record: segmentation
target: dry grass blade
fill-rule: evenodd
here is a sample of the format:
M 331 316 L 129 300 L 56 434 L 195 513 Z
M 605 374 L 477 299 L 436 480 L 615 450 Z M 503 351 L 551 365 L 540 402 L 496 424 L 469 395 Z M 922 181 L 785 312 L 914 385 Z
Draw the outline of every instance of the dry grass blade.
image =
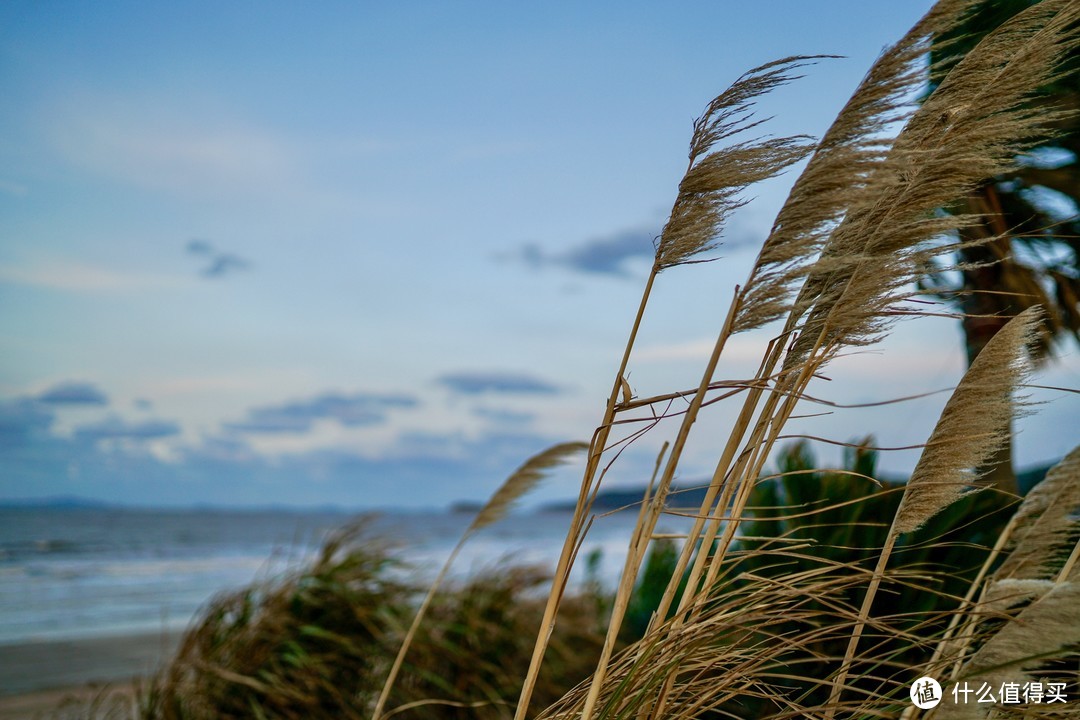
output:
M 972 365 L 947 403 L 906 487 L 864 598 L 833 689 L 831 702 L 837 701 L 842 692 L 881 581 L 899 535 L 915 531 L 960 497 L 977 479 L 977 471 L 1009 436 L 1014 409 L 1014 393 L 1029 371 L 1027 350 L 1035 335 L 1039 317 L 1037 309 L 1031 308 L 1011 320 L 987 345 Z
M 846 618 L 855 612 L 845 603 L 863 579 L 846 564 L 822 565 L 771 577 L 740 571 L 736 562 L 732 574 L 716 592 L 708 608 L 683 624 L 662 624 L 614 659 L 596 699 L 596 718 L 643 718 L 754 717 L 787 718 L 819 717 L 828 682 L 814 674 L 831 659 L 829 649 L 841 640 Z M 596 686 L 585 683 L 539 716 L 544 720 L 580 718 Z M 890 701 L 883 695 L 852 701 L 851 707 L 870 706 L 869 716 L 877 715 Z M 794 565 L 811 559 L 794 549 L 774 554 L 777 561 Z M 895 682 L 881 678 L 881 686 L 895 691 Z M 893 661 L 885 660 L 883 666 L 895 669 Z M 663 707 L 659 703 L 660 689 L 664 690 Z
M 752 119 L 751 106 L 754 99 L 794 79 L 791 73 L 816 58 L 808 57 L 792 57 L 764 65 L 748 72 L 709 104 L 702 116 L 696 120 L 690 146 L 688 170 L 682 180 L 669 218 L 657 242 L 654 272 L 688 262 L 694 257 L 715 247 L 724 222 L 732 212 L 746 203 L 739 196 L 747 187 L 777 174 L 809 154 L 813 146 L 811 139 L 804 136 L 750 140 L 712 151 L 716 144 L 757 127 L 763 121 Z
M 1038 308 L 1030 308 L 1006 323 L 971 366 L 945 407 L 909 482 L 895 520 L 895 533 L 907 533 L 919 528 L 938 512 L 952 502 L 978 479 L 976 468 L 983 466 L 1010 433 L 1010 420 L 1014 415 L 1014 392 L 1025 380 L 1030 371 L 1027 348 L 1034 338 L 1040 315 Z
M 475 532 L 502 519 L 510 510 L 515 502 L 534 487 L 545 475 L 547 471 L 568 460 L 571 456 L 588 448 L 587 444 L 580 442 L 569 442 L 553 446 L 532 457 L 507 478 L 476 516 L 454 548 L 433 582 L 415 615 L 392 665 L 372 713 L 374 720 L 382 719 L 385 706 L 413 639 L 437 591 L 464 544 Z
M 1000 578 L 1027 579 L 1044 578 L 1060 569 L 1058 561 L 1063 550 L 1067 552 L 1072 533 L 1077 527 L 1080 508 L 1080 446 L 1047 473 L 1045 479 L 1029 492 L 1013 519 L 1013 527 L 1009 545 L 1011 552 L 995 575 Z
M 517 500 L 532 489 L 545 475 L 547 471 L 568 460 L 574 455 L 588 449 L 588 444 L 581 442 L 568 442 L 553 446 L 533 456 L 514 472 L 507 479 L 479 512 L 465 533 L 471 534 L 505 517 Z

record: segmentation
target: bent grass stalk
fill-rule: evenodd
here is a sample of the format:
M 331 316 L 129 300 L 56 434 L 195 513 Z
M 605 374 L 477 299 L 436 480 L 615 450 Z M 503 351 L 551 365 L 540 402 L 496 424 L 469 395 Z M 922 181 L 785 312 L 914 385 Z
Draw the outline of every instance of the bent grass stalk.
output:
M 984 466 L 1008 436 L 1010 419 L 1014 416 L 1013 395 L 1025 378 L 1025 354 L 1034 337 L 1039 315 L 1036 308 L 1031 308 L 1011 320 L 993 337 L 973 363 L 947 404 L 905 489 L 860 608 L 839 672 L 834 682 L 826 715 L 827 720 L 833 716 L 842 692 L 885 570 L 899 536 L 916 530 L 957 499 L 975 479 L 968 469 Z
M 669 219 L 657 243 L 656 254 L 606 406 L 602 421 L 593 438 L 576 508 L 558 564 L 536 644 L 515 714 L 515 720 L 524 720 L 568 576 L 573 554 L 599 486 L 597 475 L 619 405 L 618 401 L 633 348 L 656 277 L 665 269 L 692 262 L 694 256 L 715 247 L 719 233 L 729 214 L 746 203 L 738 195 L 750 185 L 774 176 L 809 153 L 811 146 L 805 137 L 768 138 L 742 142 L 723 150 L 712 151 L 716 143 L 757 127 L 761 121 L 754 121 L 749 111 L 752 99 L 792 80 L 790 72 L 815 59 L 811 57 L 790 57 L 752 69 L 708 105 L 702 116 L 695 121 L 687 168 Z
M 458 541 L 433 582 L 415 615 L 392 665 L 374 708 L 372 715 L 374 720 L 384 718 L 383 711 L 411 643 L 438 589 L 463 546 L 475 533 L 505 517 L 517 500 L 532 489 L 543 478 L 546 471 L 566 460 L 574 454 L 588 448 L 585 443 L 569 442 L 553 446 L 532 457 L 510 475 L 480 511 Z
M 602 424 L 595 437 L 581 498 L 595 497 L 594 477 L 618 412 L 678 397 L 690 398 L 656 492 L 662 496 L 670 486 L 690 432 L 710 390 L 721 354 L 730 335 L 775 319 L 779 308 L 788 308 L 786 326 L 767 348 L 756 377 L 742 386 L 747 392 L 739 415 L 723 449 L 692 529 L 688 532 L 673 575 L 648 629 L 649 642 L 674 642 L 685 624 L 697 622 L 705 611 L 757 478 L 813 378 L 843 347 L 866 345 L 880 338 L 897 316 L 925 314 L 917 310 L 897 311 L 897 304 L 912 297 L 907 287 L 930 257 L 959 248 L 961 242 L 930 248 L 928 240 L 967 225 L 968 217 L 935 217 L 932 212 L 1013 163 L 1016 153 L 1059 115 L 1031 113 L 1023 104 L 1031 89 L 1053 77 L 1061 61 L 1078 43 L 1072 24 L 1080 13 L 1074 4 L 1047 0 L 996 32 L 956 65 L 916 112 L 901 107 L 922 76 L 921 62 L 932 39 L 963 22 L 972 0 L 942 0 L 898 45 L 884 55 L 830 129 L 792 193 L 741 292 L 739 287 L 696 392 L 661 395 L 621 407 L 616 398 L 631 352 L 628 344 Z M 875 595 L 905 518 L 896 516 L 858 612 L 852 614 L 853 628 L 824 716 L 834 716 Z M 582 698 L 581 720 L 612 711 L 611 700 L 599 709 L 614 640 L 623 619 L 623 605 L 616 602 L 603 657 Z M 650 537 L 662 508 L 655 500 L 643 509 L 617 596 L 627 598 L 643 556 L 641 540 Z M 675 662 L 658 669 L 649 682 L 653 706 L 639 705 L 636 715 L 660 717 L 679 673 L 691 671 Z M 685 591 L 673 619 L 666 621 L 681 579 L 696 551 Z M 881 129 L 901 119 L 906 123 L 895 140 L 882 140 Z M 527 691 L 518 707 L 518 720 L 527 712 Z M 650 289 L 660 266 L 659 255 L 646 287 Z M 789 301 L 792 286 L 801 281 L 799 296 Z M 695 168 L 692 162 L 680 191 L 686 188 Z M 580 529 L 581 516 L 575 516 L 571 537 Z M 639 310 L 631 340 L 644 314 Z M 671 223 L 679 216 L 677 200 Z

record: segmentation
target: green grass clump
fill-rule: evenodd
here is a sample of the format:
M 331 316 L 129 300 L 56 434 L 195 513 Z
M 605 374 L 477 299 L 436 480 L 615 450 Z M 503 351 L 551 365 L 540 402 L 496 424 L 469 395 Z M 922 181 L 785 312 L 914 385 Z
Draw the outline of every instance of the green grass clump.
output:
M 385 546 L 365 534 L 361 525 L 330 538 L 314 562 L 279 580 L 255 585 L 214 599 L 186 634 L 174 659 L 141 691 L 139 717 L 145 720 L 197 720 L 226 717 L 275 718 L 369 718 L 392 662 L 426 587 L 404 579 L 407 575 Z M 386 712 L 405 718 L 508 718 L 521 687 L 521 667 L 527 663 L 542 609 L 540 600 L 550 578 L 539 569 L 518 567 L 493 570 L 436 594 L 391 693 Z M 597 659 L 604 619 L 598 613 L 605 603 L 587 593 L 569 599 L 567 614 L 555 633 L 537 694 L 544 702 L 554 702 L 586 675 Z

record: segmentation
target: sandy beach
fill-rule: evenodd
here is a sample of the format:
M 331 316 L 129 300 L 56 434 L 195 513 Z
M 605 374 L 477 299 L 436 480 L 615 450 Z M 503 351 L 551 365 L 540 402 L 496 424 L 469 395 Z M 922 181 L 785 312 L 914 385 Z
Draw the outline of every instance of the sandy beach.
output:
M 133 678 L 151 673 L 174 651 L 180 635 L 155 633 L 97 638 L 51 641 L 38 641 L 0 646 L 0 719 L 19 720 L 37 717 L 57 707 L 68 697 L 94 697 L 105 684 L 118 691 L 130 691 Z

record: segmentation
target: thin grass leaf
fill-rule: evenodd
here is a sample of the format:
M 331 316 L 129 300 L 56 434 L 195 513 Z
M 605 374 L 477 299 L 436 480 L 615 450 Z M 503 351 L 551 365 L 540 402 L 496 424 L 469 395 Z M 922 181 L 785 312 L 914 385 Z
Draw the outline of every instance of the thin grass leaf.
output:
M 411 644 L 437 591 L 464 544 L 473 534 L 505 517 L 516 501 L 533 488 L 545 475 L 547 471 L 567 460 L 574 454 L 587 449 L 589 445 L 579 442 L 569 442 L 553 446 L 532 457 L 508 477 L 480 511 L 458 541 L 430 587 L 415 615 L 392 665 L 372 713 L 372 719 L 379 720 L 384 717 L 383 711 Z
M 574 455 L 588 449 L 588 444 L 581 442 L 568 442 L 553 446 L 532 457 L 507 478 L 502 485 L 479 512 L 466 531 L 467 536 L 502 519 L 513 507 L 516 501 L 533 489 L 539 481 L 543 479 L 548 471 L 562 463 L 567 462 Z

